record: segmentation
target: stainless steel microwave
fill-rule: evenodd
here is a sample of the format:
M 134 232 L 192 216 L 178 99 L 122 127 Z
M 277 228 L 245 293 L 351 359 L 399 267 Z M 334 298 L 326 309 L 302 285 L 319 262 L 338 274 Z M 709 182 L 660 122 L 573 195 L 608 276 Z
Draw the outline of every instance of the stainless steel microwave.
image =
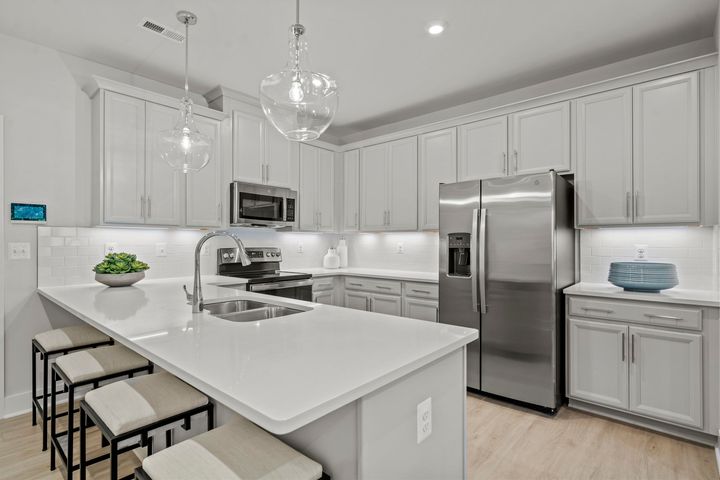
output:
M 230 224 L 234 226 L 250 226 L 272 228 L 292 229 L 295 223 L 296 211 L 297 192 L 291 189 L 241 182 L 232 182 L 230 187 L 231 205 L 230 211 L 231 215 Z

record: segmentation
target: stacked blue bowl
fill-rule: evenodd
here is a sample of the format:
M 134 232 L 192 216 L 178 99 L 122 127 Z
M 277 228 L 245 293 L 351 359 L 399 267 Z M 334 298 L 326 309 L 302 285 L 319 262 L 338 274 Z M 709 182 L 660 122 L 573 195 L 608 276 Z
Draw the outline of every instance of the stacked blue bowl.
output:
M 644 262 L 612 262 L 610 266 L 608 281 L 612 284 L 622 288 L 627 291 L 646 292 L 658 293 L 659 291 L 675 287 L 679 283 L 678 279 L 676 265 L 668 263 Z

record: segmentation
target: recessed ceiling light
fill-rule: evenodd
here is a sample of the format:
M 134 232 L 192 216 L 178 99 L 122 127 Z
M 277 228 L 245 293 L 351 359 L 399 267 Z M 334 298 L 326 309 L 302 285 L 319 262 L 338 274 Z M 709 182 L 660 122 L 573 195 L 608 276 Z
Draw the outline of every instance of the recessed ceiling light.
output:
M 443 33 L 447 26 L 446 22 L 440 21 L 433 21 L 428 24 L 426 28 L 427 32 L 432 36 L 437 36 Z

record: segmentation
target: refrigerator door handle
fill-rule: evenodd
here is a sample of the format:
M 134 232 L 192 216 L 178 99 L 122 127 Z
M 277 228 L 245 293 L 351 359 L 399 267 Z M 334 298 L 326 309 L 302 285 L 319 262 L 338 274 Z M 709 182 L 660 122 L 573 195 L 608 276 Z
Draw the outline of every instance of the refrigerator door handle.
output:
M 480 302 L 480 313 L 487 314 L 486 290 L 486 229 L 487 209 L 482 208 L 480 212 L 479 236 L 477 262 L 480 267 L 478 271 L 478 279 Z
M 479 226 L 478 222 L 479 218 L 479 209 L 473 209 L 472 214 L 472 225 L 470 235 L 470 274 L 472 285 L 471 289 L 472 299 L 472 306 L 473 312 L 478 312 L 478 271 L 477 267 L 478 263 L 478 257 L 477 253 L 478 245 Z

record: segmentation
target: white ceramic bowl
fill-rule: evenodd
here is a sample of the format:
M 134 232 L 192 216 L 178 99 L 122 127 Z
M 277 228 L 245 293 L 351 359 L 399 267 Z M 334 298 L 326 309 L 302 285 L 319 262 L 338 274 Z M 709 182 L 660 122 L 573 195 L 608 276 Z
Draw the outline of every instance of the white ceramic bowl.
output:
M 105 274 L 95 273 L 95 280 L 110 287 L 120 287 L 133 285 L 145 277 L 145 271 L 136 272 L 121 274 Z

